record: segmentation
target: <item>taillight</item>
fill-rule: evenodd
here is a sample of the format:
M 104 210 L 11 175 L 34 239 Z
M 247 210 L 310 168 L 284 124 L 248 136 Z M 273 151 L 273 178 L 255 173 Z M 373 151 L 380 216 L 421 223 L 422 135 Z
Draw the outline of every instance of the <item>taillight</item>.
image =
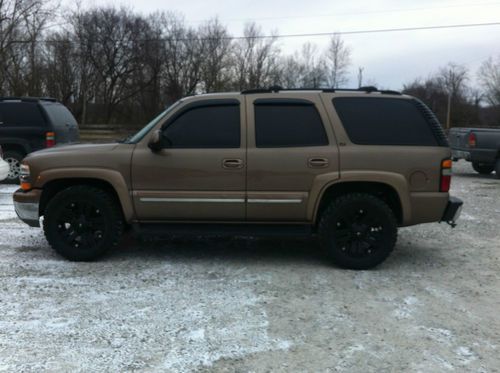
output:
M 440 192 L 448 192 L 450 189 L 452 173 L 452 163 L 451 159 L 446 159 L 441 162 L 441 166 L 440 187 Z
M 476 147 L 476 137 L 475 133 L 471 132 L 469 135 L 468 140 L 468 146 L 472 148 L 472 147 Z
M 55 138 L 55 133 L 53 132 L 46 132 L 46 144 L 45 142 L 46 148 L 47 148 L 55 146 L 56 143 Z

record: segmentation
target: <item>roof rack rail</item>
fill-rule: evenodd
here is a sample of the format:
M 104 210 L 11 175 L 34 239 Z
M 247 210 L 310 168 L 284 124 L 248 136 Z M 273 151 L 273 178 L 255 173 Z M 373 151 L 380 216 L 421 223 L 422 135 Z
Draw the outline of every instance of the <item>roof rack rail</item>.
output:
M 391 90 L 379 90 L 374 86 L 365 86 L 357 88 L 292 88 L 286 89 L 279 86 L 273 86 L 268 88 L 261 88 L 245 90 L 240 93 L 245 94 L 271 93 L 275 93 L 282 91 L 286 92 L 289 91 L 319 91 L 327 93 L 333 93 L 338 91 L 351 92 L 364 92 L 368 93 L 377 92 L 382 94 L 386 94 L 401 95 L 401 93 L 397 91 Z
M 0 97 L 0 101 L 8 101 L 13 100 L 27 102 L 50 101 L 48 102 L 56 102 L 58 101 L 54 98 L 48 97 L 32 97 L 26 96 L 22 97 L 18 96 L 2 96 L 4 97 Z

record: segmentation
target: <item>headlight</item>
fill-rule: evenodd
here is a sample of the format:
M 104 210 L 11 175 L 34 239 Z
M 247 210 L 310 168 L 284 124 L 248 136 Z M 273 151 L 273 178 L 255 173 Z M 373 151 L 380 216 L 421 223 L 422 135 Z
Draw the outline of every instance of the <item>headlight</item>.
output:
M 30 167 L 26 164 L 22 163 L 20 167 L 20 185 L 23 190 L 27 191 L 32 189 L 30 177 Z

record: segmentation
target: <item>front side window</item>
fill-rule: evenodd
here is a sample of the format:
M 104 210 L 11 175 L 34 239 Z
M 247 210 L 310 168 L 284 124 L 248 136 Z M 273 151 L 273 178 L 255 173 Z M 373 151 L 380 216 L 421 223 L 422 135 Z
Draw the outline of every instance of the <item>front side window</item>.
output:
M 163 135 L 169 145 L 169 148 L 240 148 L 240 109 L 239 105 L 231 105 L 220 105 L 200 106 L 188 108 L 167 125 L 163 131 Z
M 316 108 L 312 102 L 301 100 L 277 100 L 269 99 L 267 100 L 258 100 L 254 103 L 255 113 L 255 128 L 256 146 L 261 148 L 284 147 L 298 147 L 319 146 L 328 145 L 328 139 L 320 116 Z

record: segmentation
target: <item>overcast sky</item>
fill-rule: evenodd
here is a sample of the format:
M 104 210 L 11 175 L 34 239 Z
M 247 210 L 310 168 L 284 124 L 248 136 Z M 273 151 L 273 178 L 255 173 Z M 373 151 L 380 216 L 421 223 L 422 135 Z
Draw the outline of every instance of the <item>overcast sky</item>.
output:
M 107 0 L 95 2 L 85 1 L 86 6 L 107 4 L 124 5 L 144 14 L 160 10 L 178 12 L 184 16 L 187 24 L 196 26 L 208 18 L 218 17 L 221 22 L 226 25 L 233 36 L 241 35 L 245 22 L 256 21 L 266 34 L 276 30 L 280 34 L 315 33 L 443 25 L 500 22 L 500 1 L 479 1 L 422 0 L 418 1 L 402 0 L 381 0 L 377 1 L 361 0 L 316 0 L 312 1 L 296 0 L 174 0 Z M 500 55 L 500 26 L 471 28 L 349 35 L 342 36 L 352 52 L 351 86 L 355 86 L 357 67 L 364 67 L 365 82 L 375 83 L 382 88 L 400 89 L 404 83 L 419 77 L 425 78 L 448 62 L 463 64 L 470 68 L 473 82 L 480 63 L 489 57 Z M 324 48 L 329 40 L 327 36 L 315 37 L 287 38 L 279 39 L 279 44 L 284 53 L 292 53 L 307 41 L 317 44 L 319 48 Z M 64 5 L 71 6 L 75 0 L 64 0 Z

